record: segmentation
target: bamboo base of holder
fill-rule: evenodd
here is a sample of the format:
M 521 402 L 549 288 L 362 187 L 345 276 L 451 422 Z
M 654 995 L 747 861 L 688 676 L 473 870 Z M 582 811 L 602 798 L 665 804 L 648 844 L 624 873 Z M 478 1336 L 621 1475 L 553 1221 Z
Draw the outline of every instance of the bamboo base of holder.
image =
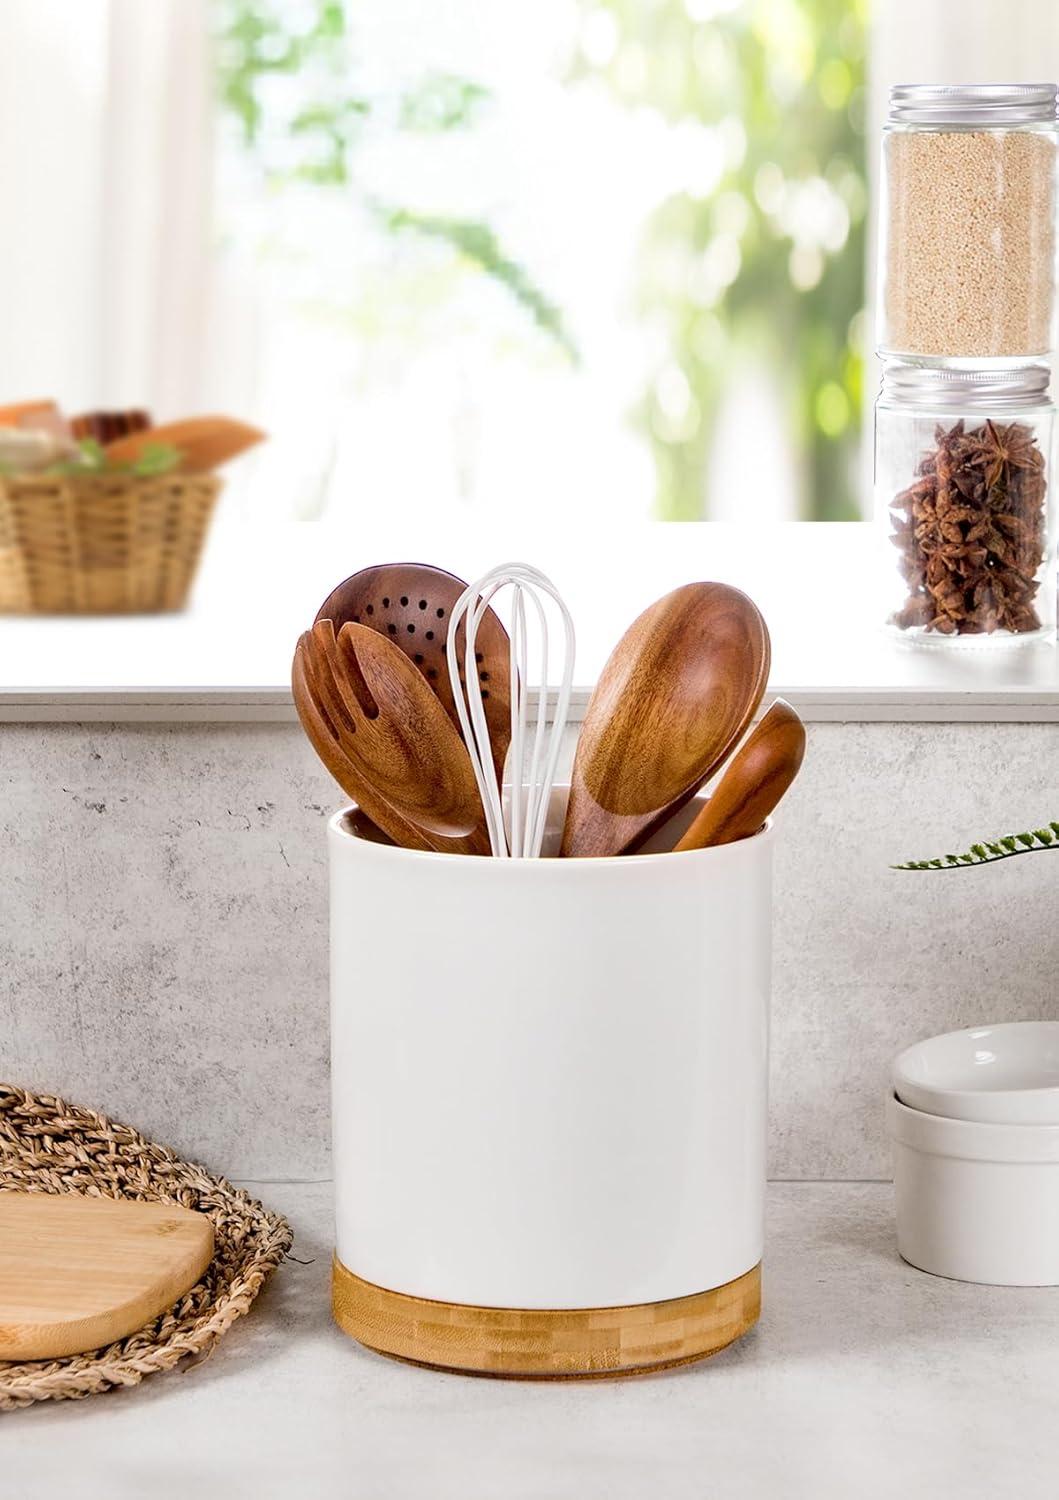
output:
M 689 1363 L 711 1355 L 741 1337 L 759 1320 L 761 1300 L 761 1264 L 724 1286 L 677 1299 L 623 1307 L 559 1310 L 525 1310 L 474 1306 L 421 1299 L 384 1289 L 351 1273 L 336 1257 L 333 1262 L 332 1308 L 335 1321 L 342 1330 L 372 1350 L 408 1361 L 449 1371 L 514 1378 L 575 1378 L 629 1375 Z

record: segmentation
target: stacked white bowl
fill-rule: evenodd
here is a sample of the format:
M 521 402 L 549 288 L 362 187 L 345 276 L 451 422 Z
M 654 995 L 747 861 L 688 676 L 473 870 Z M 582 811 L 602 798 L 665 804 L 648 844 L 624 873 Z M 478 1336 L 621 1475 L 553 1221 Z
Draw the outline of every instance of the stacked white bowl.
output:
M 1059 1022 L 1040 1021 L 970 1028 L 918 1042 L 899 1055 L 893 1067 L 893 1093 L 888 1102 L 888 1127 L 893 1142 L 898 1244 L 902 1258 L 924 1271 L 964 1281 L 1018 1286 L 1059 1285 Z

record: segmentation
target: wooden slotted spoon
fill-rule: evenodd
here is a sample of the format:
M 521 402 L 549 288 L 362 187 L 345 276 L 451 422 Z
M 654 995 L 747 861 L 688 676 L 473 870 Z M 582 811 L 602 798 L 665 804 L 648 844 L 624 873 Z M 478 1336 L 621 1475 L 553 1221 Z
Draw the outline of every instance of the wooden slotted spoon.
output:
M 804 726 L 795 710 L 784 700 L 777 698 L 732 758 L 713 792 L 675 848 L 678 852 L 742 840 L 756 834 L 781 800 L 797 775 L 805 753 L 806 737 Z
M 458 732 L 460 726 L 449 677 L 446 653 L 449 617 L 466 585 L 459 577 L 430 565 L 406 563 L 368 567 L 359 571 L 339 584 L 321 605 L 315 620 L 331 620 L 337 636 L 345 622 L 357 623 L 388 637 L 414 664 L 441 703 Z M 484 710 L 490 733 L 491 752 L 498 779 L 502 779 L 510 738 L 510 651 L 508 633 L 491 607 L 480 622 L 476 640 L 476 656 Z M 457 631 L 458 660 L 463 663 L 465 636 L 462 622 Z
M 652 604 L 629 627 L 608 660 L 587 708 L 576 752 L 561 850 L 563 856 L 610 856 L 632 851 L 686 802 L 726 758 L 755 714 L 768 678 L 771 646 L 764 621 L 749 597 L 722 583 L 686 584 Z
M 323 620 L 301 637 L 296 650 L 292 682 L 298 712 L 308 735 L 327 767 L 373 822 L 400 845 L 450 852 L 490 854 L 490 848 L 478 791 L 465 746 L 438 701 L 416 669 L 392 643 L 366 627 L 347 622 L 336 637 L 331 620 Z

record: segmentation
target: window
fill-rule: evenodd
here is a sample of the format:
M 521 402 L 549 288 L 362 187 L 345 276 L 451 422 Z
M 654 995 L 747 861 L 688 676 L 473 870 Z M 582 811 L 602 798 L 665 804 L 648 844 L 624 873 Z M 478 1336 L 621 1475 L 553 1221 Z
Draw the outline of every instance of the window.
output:
M 1025 0 L 965 0 L 955 29 L 949 0 L 874 0 L 870 33 L 863 0 L 254 0 L 7 0 L 0 63 L 0 159 L 10 230 L 0 241 L 6 336 L 0 343 L 0 403 L 53 394 L 67 411 L 148 406 L 158 419 L 222 411 L 264 426 L 271 441 L 230 471 L 222 513 L 257 526 L 323 519 L 347 528 L 384 515 L 411 528 L 441 519 L 482 537 L 494 520 L 509 537 L 526 517 L 555 534 L 604 526 L 612 551 L 644 521 L 855 521 L 868 513 L 863 412 L 870 399 L 870 161 L 887 85 L 899 79 L 1023 78 L 1059 72 L 1059 8 Z M 219 599 L 235 545 L 210 547 L 206 580 Z
M 586 522 L 858 518 L 865 219 L 864 10 L 846 0 L 452 0 L 153 0 L 150 7 L 120 0 L 10 0 L 0 78 L 0 151 L 15 233 L 0 245 L 9 335 L 0 351 L 0 402 L 54 393 L 67 409 L 148 406 L 162 419 L 215 409 L 260 422 L 273 439 L 258 459 L 231 471 L 229 509 L 258 521 L 342 517 L 375 506 L 405 513 Z
M 251 407 L 287 448 L 269 504 L 277 513 L 313 516 L 360 503 L 566 517 L 594 520 L 857 519 L 864 292 L 864 11 L 847 0 L 555 0 L 533 6 L 409 0 L 215 0 L 213 15 L 220 110 L 216 197 L 222 273 L 253 323 L 256 361 L 230 403 Z

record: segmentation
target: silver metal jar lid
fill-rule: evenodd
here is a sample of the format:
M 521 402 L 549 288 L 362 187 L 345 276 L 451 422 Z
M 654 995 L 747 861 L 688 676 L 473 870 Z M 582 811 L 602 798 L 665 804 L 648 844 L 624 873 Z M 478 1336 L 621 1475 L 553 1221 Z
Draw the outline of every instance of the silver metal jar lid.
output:
M 1020 367 L 984 370 L 953 369 L 890 363 L 883 366 L 880 397 L 893 403 L 910 407 L 965 409 L 971 410 L 1015 406 L 1041 406 L 1050 404 L 1049 386 L 1051 371 L 1047 366 L 1033 365 Z
M 1014 126 L 1042 122 L 1055 122 L 1057 118 L 1057 85 L 1053 83 L 1029 84 L 983 84 L 949 85 L 906 84 L 894 86 L 890 92 L 889 120 L 894 123 L 919 124 L 937 127 L 952 126 Z

